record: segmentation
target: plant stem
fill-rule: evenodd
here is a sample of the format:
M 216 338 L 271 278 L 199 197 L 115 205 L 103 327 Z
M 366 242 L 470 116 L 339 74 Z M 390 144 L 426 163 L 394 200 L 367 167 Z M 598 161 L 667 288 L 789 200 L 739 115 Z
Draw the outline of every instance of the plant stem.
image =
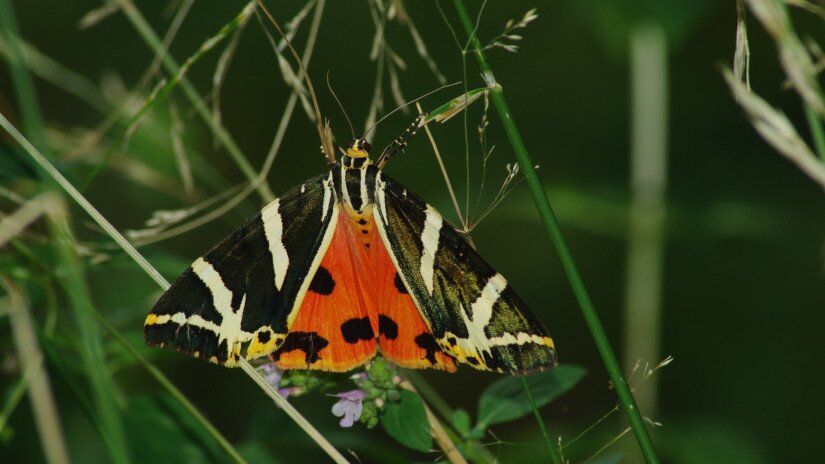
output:
M 825 163 L 825 132 L 823 129 L 822 123 L 815 109 L 810 105 L 804 102 L 803 105 L 806 117 L 812 136 L 816 151 L 822 162 Z
M 655 23 L 637 25 L 631 32 L 629 57 L 631 72 L 631 132 L 630 181 L 631 195 L 627 229 L 627 251 L 625 280 L 624 371 L 629 373 L 639 361 L 656 363 L 659 358 L 661 324 L 663 267 L 665 255 L 665 219 L 666 215 L 668 90 L 667 85 L 667 43 L 663 28 Z M 634 391 L 639 407 L 649 416 L 655 416 L 657 407 L 657 379 L 653 378 Z
M 528 399 L 537 422 L 540 428 L 541 432 L 551 456 L 551 462 L 554 464 L 561 464 L 561 459 L 559 455 L 559 451 L 548 434 L 545 424 L 539 412 L 528 384 L 525 378 L 521 377 L 520 379 L 526 395 Z
M 586 289 L 562 234 L 557 220 L 545 191 L 540 181 L 503 95 L 497 91 L 491 91 L 492 100 L 501 119 L 502 124 L 521 167 L 539 213 L 555 248 L 601 357 L 644 456 L 648 463 L 658 463 L 659 459 L 632 394 L 621 372 L 618 361 Z M 465 30 L 470 37 L 471 47 L 475 53 L 484 78 L 492 88 L 496 83 L 495 77 L 478 40 L 473 33 L 473 25 L 461 0 L 452 0 Z

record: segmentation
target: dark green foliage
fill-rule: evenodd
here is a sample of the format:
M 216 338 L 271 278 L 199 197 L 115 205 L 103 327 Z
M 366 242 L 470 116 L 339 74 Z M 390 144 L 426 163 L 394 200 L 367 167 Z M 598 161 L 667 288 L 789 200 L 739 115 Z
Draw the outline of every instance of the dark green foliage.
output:
M 400 390 L 400 401 L 387 404 L 381 417 L 381 423 L 385 431 L 396 440 L 403 445 L 419 451 L 430 451 L 432 447 L 432 440 L 423 403 L 415 393 L 405 390 Z
M 530 413 L 532 409 L 519 378 L 515 377 L 504 377 L 494 382 L 484 390 L 479 400 L 478 409 L 478 419 L 475 430 L 484 430 L 490 425 L 518 419 Z M 573 388 L 586 375 L 586 369 L 578 366 L 561 364 L 551 371 L 540 372 L 525 378 L 530 388 L 537 407 L 542 407 Z
M 161 455 L 164 462 L 183 464 L 198 464 L 206 462 L 221 462 L 223 455 L 213 439 L 182 409 L 174 399 L 166 395 L 157 396 L 138 396 L 131 399 L 127 412 L 127 429 L 133 444 L 133 456 L 136 462 L 155 462 Z

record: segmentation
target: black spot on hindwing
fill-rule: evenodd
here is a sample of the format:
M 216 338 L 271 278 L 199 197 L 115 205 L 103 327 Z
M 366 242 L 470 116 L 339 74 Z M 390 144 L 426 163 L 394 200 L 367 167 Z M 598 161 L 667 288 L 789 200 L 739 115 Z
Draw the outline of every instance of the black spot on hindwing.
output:
M 262 331 L 257 334 L 258 342 L 262 344 L 266 344 L 271 338 L 271 333 L 268 331 Z
M 379 327 L 379 334 L 383 335 L 389 340 L 395 340 L 398 336 L 398 326 L 396 322 L 389 317 L 383 314 L 379 314 L 379 319 L 378 323 Z
M 309 289 L 310 290 L 316 293 L 324 295 L 328 295 L 332 293 L 336 284 L 330 272 L 324 266 L 319 266 L 310 284 Z
M 370 340 L 376 338 L 368 317 L 363 318 L 353 318 L 346 321 L 341 325 L 341 332 L 344 339 L 347 343 L 354 344 L 362 340 Z
M 290 332 L 278 350 L 272 354 L 272 359 L 276 361 L 280 359 L 281 354 L 290 352 L 296 350 L 304 351 L 306 363 L 310 365 L 319 359 L 318 353 L 329 345 L 329 341 L 314 332 Z

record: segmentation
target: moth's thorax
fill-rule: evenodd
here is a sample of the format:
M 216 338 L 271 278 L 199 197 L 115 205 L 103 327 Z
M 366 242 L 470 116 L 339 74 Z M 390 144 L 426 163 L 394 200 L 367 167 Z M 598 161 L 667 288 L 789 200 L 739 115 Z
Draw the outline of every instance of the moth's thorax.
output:
M 342 157 L 342 163 L 333 165 L 332 170 L 333 181 L 337 200 L 353 211 L 359 214 L 371 207 L 375 197 L 375 185 L 378 168 L 369 162 L 369 158 L 352 158 L 351 161 L 366 160 L 357 167 L 351 167 L 345 163 L 347 156 Z
M 341 157 L 340 164 L 348 169 L 364 169 L 368 166 L 372 164 L 371 160 L 367 157 L 354 157 L 346 154 Z
M 355 168 L 362 169 L 371 164 L 371 160 L 369 158 L 369 154 L 371 147 L 369 143 L 362 137 L 358 137 L 351 141 L 344 151 L 344 154 L 341 159 L 341 165 L 342 165 L 348 168 Z

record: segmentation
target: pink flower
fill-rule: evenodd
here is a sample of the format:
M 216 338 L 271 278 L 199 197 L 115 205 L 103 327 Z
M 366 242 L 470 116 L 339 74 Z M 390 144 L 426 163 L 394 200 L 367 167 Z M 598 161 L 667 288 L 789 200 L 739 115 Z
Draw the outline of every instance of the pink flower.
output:
M 332 413 L 336 416 L 341 418 L 339 425 L 346 428 L 351 427 L 355 421 L 359 419 L 363 410 L 363 400 L 365 396 L 364 391 L 356 389 L 351 391 L 339 393 L 331 396 L 342 398 L 332 406 Z

